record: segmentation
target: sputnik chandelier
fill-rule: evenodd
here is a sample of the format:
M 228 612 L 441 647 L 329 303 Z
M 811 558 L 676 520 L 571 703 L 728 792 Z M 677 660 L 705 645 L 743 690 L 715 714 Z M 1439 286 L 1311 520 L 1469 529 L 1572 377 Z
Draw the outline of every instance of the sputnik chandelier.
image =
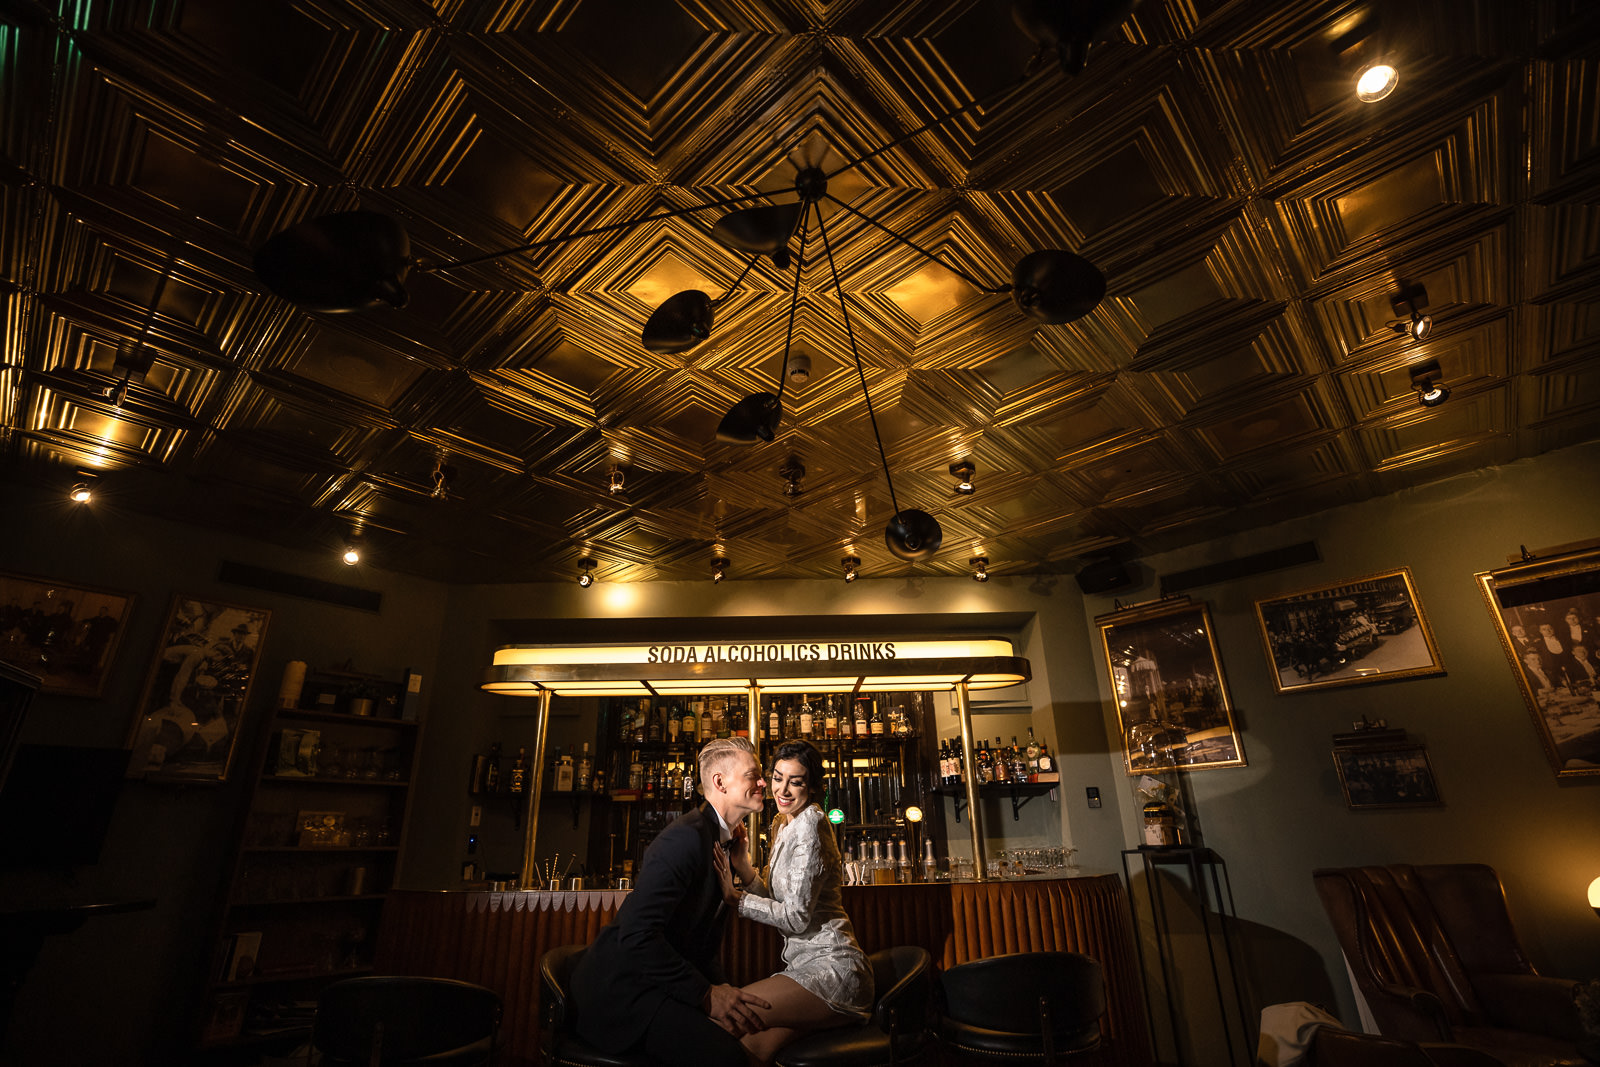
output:
M 715 436 L 721 442 L 740 446 L 775 440 L 780 422 L 806 249 L 814 227 L 824 252 L 894 510 L 884 532 L 888 550 L 903 561 L 918 562 L 933 558 L 942 543 L 942 530 L 933 515 L 898 502 L 821 207 L 824 202 L 862 221 L 987 294 L 1009 293 L 1019 310 L 1042 324 L 1066 324 L 1092 311 L 1105 295 L 1106 280 L 1093 263 L 1069 251 L 1053 249 L 1030 252 L 1015 265 L 1010 284 L 988 285 L 828 193 L 829 180 L 1015 88 L 1013 84 L 939 116 L 924 125 L 827 173 L 815 167 L 803 167 L 795 177 L 793 201 L 740 207 L 717 220 L 710 232 L 720 243 L 749 257 L 744 269 L 719 299 L 697 289 L 674 294 L 651 314 L 641 333 L 641 344 L 654 354 L 686 353 L 712 335 L 715 308 L 732 294 L 763 256 L 780 271 L 795 270 L 778 393 L 760 392 L 741 399 L 722 417 Z M 412 256 L 407 232 L 397 219 L 374 211 L 355 210 L 309 219 L 274 235 L 258 250 L 253 263 L 257 274 L 273 292 L 312 312 L 350 312 L 405 306 L 407 273 L 436 273 L 702 211 L 763 200 L 782 194 L 759 193 L 732 197 L 536 241 L 465 259 L 432 264 Z M 1090 42 L 1129 17 L 1138 0 L 1014 0 L 1012 18 L 1039 45 L 1021 80 L 1031 77 L 1045 55 L 1053 52 L 1068 75 L 1082 70 Z

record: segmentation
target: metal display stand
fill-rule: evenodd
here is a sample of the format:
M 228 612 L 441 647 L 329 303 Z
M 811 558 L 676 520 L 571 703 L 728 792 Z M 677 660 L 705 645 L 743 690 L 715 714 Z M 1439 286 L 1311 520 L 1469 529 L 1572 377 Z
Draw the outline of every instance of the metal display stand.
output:
M 1188 1067 L 1193 1061 L 1186 1056 L 1179 1009 L 1171 981 L 1176 971 L 1172 940 L 1173 928 L 1168 912 L 1161 871 L 1187 871 L 1190 889 L 1198 907 L 1212 989 L 1230 1065 L 1253 1063 L 1251 1031 L 1234 951 L 1230 920 L 1237 920 L 1233 896 L 1224 861 L 1214 851 L 1200 846 L 1123 849 L 1122 863 L 1134 928 L 1141 982 L 1143 986 L 1152 1041 L 1159 1058 L 1159 1038 L 1154 1020 L 1154 1005 L 1148 991 L 1148 969 L 1143 938 L 1138 935 L 1139 918 L 1133 880 L 1134 866 L 1141 867 L 1157 945 L 1157 959 L 1177 1067 Z M 1230 1012 L 1217 952 L 1218 934 L 1232 992 L 1234 1010 Z M 1213 935 L 1211 920 L 1214 911 L 1218 928 Z M 1232 1016 L 1237 1015 L 1237 1042 Z

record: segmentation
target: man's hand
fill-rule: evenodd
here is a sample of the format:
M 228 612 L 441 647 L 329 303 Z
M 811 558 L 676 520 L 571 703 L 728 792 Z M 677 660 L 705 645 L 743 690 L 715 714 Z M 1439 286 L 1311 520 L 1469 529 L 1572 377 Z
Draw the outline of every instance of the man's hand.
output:
M 709 1017 L 721 1027 L 737 1037 L 763 1030 L 766 1026 L 753 1008 L 771 1009 L 770 1003 L 741 989 L 728 984 L 714 984 L 709 987 L 706 997 L 706 1010 Z

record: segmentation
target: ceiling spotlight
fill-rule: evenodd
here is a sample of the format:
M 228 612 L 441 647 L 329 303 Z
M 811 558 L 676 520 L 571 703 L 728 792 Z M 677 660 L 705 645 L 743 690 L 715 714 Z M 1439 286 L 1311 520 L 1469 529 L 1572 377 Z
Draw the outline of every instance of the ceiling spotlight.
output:
M 623 470 L 619 467 L 614 467 L 610 469 L 609 478 L 609 483 L 608 487 L 610 494 L 615 495 L 623 491 L 625 478 Z
M 949 472 L 958 479 L 953 491 L 958 495 L 970 495 L 974 492 L 973 477 L 975 471 L 975 467 L 971 460 L 963 460 L 950 465 Z
M 88 503 L 92 500 L 94 477 L 86 472 L 78 472 L 80 480 L 73 484 L 69 492 L 69 497 L 73 502 L 81 504 Z
M 843 557 L 842 561 L 843 571 L 843 579 L 847 584 L 856 581 L 859 575 L 858 570 L 862 561 L 858 557 L 851 555 Z
M 358 537 L 352 535 L 346 542 L 341 558 L 343 563 L 348 566 L 353 566 L 361 562 L 360 542 Z
M 1445 402 L 1450 397 L 1450 390 L 1438 382 L 1441 372 L 1438 360 L 1430 360 L 1410 367 L 1410 375 L 1413 389 L 1416 393 L 1419 403 L 1425 407 L 1435 407 Z
M 777 472 L 787 481 L 784 491 L 785 496 L 794 497 L 801 495 L 804 491 L 800 483 L 806 472 L 804 465 L 797 455 L 791 454 Z
M 1378 61 L 1366 65 L 1359 73 L 1356 84 L 1356 94 L 1358 99 L 1366 104 L 1383 100 L 1393 92 L 1397 84 L 1398 76 L 1396 68 L 1387 62 Z
M 974 568 L 974 572 L 972 576 L 975 581 L 982 583 L 989 581 L 988 562 L 988 558 L 984 556 L 978 556 L 970 560 L 970 565 Z
M 591 559 L 585 559 L 580 561 L 580 568 L 583 570 L 577 580 L 581 588 L 589 588 L 595 581 L 593 571 L 596 565 L 595 561 Z
M 1388 325 L 1392 330 L 1418 341 L 1425 339 L 1431 331 L 1432 318 L 1423 311 L 1428 307 L 1428 297 L 1424 286 L 1418 283 L 1405 285 L 1390 297 L 1391 306 L 1398 319 Z
M 440 500 L 448 500 L 450 493 L 449 483 L 456 473 L 454 467 L 446 463 L 442 455 L 437 458 L 431 476 L 432 488 L 429 494 L 431 499 Z
M 721 583 L 725 576 L 728 565 L 728 558 L 720 556 L 714 556 L 711 562 L 712 580 L 715 583 Z

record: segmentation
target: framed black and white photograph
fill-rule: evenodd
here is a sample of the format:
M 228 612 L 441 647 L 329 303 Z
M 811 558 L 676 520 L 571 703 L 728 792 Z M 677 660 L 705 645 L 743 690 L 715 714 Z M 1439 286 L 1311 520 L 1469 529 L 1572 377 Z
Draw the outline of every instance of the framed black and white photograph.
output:
M 0 574 L 0 659 L 40 678 L 42 693 L 82 697 L 100 697 L 134 604 L 134 594 L 44 578 L 13 574 Z
M 1334 762 L 1348 807 L 1353 810 L 1366 809 L 1440 806 L 1442 803 L 1425 746 L 1415 741 L 1394 744 L 1334 748 Z
M 1408 568 L 1394 570 L 1255 601 L 1256 616 L 1277 693 L 1285 693 L 1444 674 L 1434 638 Z
M 1600 775 L 1600 608 L 1600 549 L 1533 560 L 1474 576 L 1495 623 L 1512 670 L 1557 777 Z
M 1207 606 L 1180 596 L 1097 617 L 1106 664 L 1118 711 L 1127 774 L 1137 775 L 1175 765 L 1178 770 L 1193 770 L 1242 766 L 1246 763 Z
M 132 726 L 128 744 L 133 750 L 128 772 L 129 777 L 219 783 L 227 778 L 269 618 L 269 611 L 180 595 L 174 598 Z

